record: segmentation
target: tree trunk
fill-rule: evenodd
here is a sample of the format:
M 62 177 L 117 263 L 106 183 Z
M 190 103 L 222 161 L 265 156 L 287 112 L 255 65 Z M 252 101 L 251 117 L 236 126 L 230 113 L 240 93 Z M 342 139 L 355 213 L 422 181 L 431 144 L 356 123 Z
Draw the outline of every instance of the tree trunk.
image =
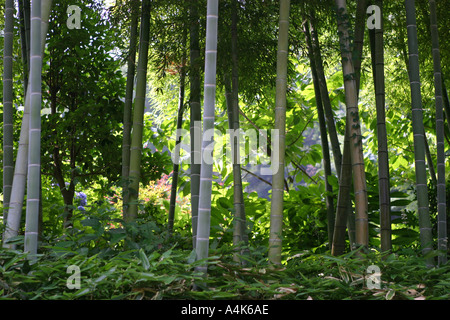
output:
M 439 40 L 437 20 L 436 5 L 435 0 L 429 0 L 430 14 L 430 25 L 432 44 L 432 51 L 434 70 L 435 99 L 436 115 L 436 129 L 437 151 L 437 192 L 438 220 L 438 242 L 437 249 L 443 252 L 438 257 L 438 265 L 444 265 L 447 261 L 447 253 L 448 243 L 447 238 L 446 205 L 446 192 L 445 169 L 445 156 L 444 133 L 443 99 L 442 78 L 439 45 Z
M 12 184 L 14 173 L 13 131 L 13 55 L 13 40 L 14 18 L 14 0 L 6 0 L 5 5 L 5 26 L 4 31 L 3 76 L 3 209 L 3 222 L 6 224 L 11 193 Z
M 350 145 L 353 173 L 353 181 L 355 197 L 355 216 L 356 245 L 361 246 L 368 246 L 368 202 L 364 164 L 364 157 L 362 147 L 362 139 L 358 106 L 358 92 L 356 84 L 356 78 L 353 63 L 353 56 L 350 45 L 350 29 L 345 0 L 336 0 L 338 30 L 340 41 L 344 82 L 347 110 L 347 121 L 350 125 L 346 126 L 350 140 Z
M 285 144 L 286 120 L 286 101 L 287 79 L 288 46 L 289 28 L 290 0 L 280 0 L 277 63 L 276 97 L 275 104 L 275 127 L 273 139 L 277 139 L 279 143 L 279 150 L 273 150 L 273 159 L 278 158 L 275 162 L 278 166 L 274 168 L 272 183 L 272 192 L 270 222 L 269 251 L 268 256 L 270 262 L 275 265 L 281 265 L 282 243 L 283 205 L 284 190 Z
M 27 176 L 28 158 L 29 131 L 30 119 L 30 107 L 31 99 L 30 90 L 27 90 L 25 96 L 24 111 L 22 119 L 21 131 L 19 141 L 19 146 L 16 157 L 12 187 L 11 191 L 10 206 L 7 223 L 3 236 L 4 238 L 3 246 L 7 248 L 15 249 L 15 245 L 7 244 L 7 240 L 18 235 L 21 220 L 22 210 L 24 200 L 26 180 Z M 42 5 L 41 14 L 42 19 L 41 34 L 41 52 L 43 55 L 48 26 L 48 21 L 50 13 L 52 0 L 43 0 L 41 4 Z M 28 89 L 29 88 L 31 79 L 29 79 Z
M 198 208 L 200 181 L 201 159 L 201 109 L 200 100 L 201 90 L 200 83 L 201 63 L 199 43 L 199 29 L 198 0 L 191 0 L 190 9 L 190 68 L 189 72 L 190 90 L 190 124 L 191 146 L 191 154 L 190 173 L 191 181 L 190 185 L 191 191 L 191 214 L 193 242 L 193 248 L 195 248 L 196 244 L 198 217 Z
M 133 117 L 132 132 L 130 152 L 130 171 L 129 176 L 130 180 L 129 191 L 129 206 L 126 221 L 132 221 L 137 218 L 138 213 L 139 189 L 141 167 L 143 129 L 143 122 L 145 107 L 147 76 L 148 53 L 149 45 L 150 10 L 150 0 L 142 0 L 142 14 L 139 53 L 139 60 L 137 70 L 137 78 L 135 103 Z
M 198 216 L 196 247 L 197 261 L 208 258 L 210 228 L 211 206 L 213 163 L 214 128 L 215 110 L 216 74 L 217 52 L 217 40 L 219 5 L 218 0 L 208 0 L 207 5 L 206 39 L 205 50 L 205 68 L 204 91 L 203 140 L 202 138 L 202 159 L 200 181 Z M 197 267 L 197 271 L 207 273 L 207 265 L 203 264 Z
M 123 205 L 123 217 L 125 221 L 127 218 L 127 212 L 129 203 L 129 181 L 130 159 L 131 128 L 131 122 L 133 103 L 134 82 L 136 65 L 136 54 L 138 26 L 139 10 L 139 2 L 133 1 L 131 5 L 131 10 L 130 41 L 127 71 L 126 96 L 125 97 L 123 121 L 123 131 L 122 154 L 122 175 L 123 185 L 122 189 Z
M 427 186 L 427 178 L 425 160 L 425 143 L 422 106 L 420 86 L 419 57 L 416 20 L 415 7 L 415 0 L 405 0 L 406 20 L 408 36 L 409 63 L 412 111 L 412 122 L 414 138 L 414 144 L 415 164 L 417 197 L 421 247 L 424 255 L 432 250 L 432 235 L 429 211 L 428 193 Z M 432 259 L 428 259 L 427 264 L 434 265 Z
M 29 137 L 27 194 L 26 219 L 25 230 L 24 251 L 30 253 L 30 260 L 35 260 L 38 246 L 39 211 L 40 195 L 40 159 L 41 155 L 40 151 L 41 139 L 41 105 L 42 101 L 41 84 L 42 62 L 41 37 L 41 0 L 33 0 L 31 9 L 30 54 L 30 114 Z

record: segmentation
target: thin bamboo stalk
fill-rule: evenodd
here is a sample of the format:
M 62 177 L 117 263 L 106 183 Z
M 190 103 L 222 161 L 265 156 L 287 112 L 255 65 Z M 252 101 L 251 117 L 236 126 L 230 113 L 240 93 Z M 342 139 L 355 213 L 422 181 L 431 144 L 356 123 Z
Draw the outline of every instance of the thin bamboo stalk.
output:
M 13 134 L 13 55 L 13 39 L 14 17 L 14 0 L 6 0 L 5 5 L 5 17 L 4 38 L 3 67 L 3 209 L 3 221 L 6 222 L 7 218 L 14 173 Z
M 271 138 L 278 142 L 278 150 L 273 150 L 273 160 L 276 156 L 277 161 L 272 161 L 278 164 L 273 175 L 272 184 L 272 192 L 270 222 L 269 247 L 268 257 L 271 263 L 276 266 L 281 264 L 282 244 L 283 205 L 284 191 L 285 155 L 286 114 L 286 99 L 287 77 L 288 48 L 289 28 L 290 0 L 280 0 L 279 15 L 278 47 L 277 54 L 277 74 L 276 87 L 274 136 Z
M 443 253 L 438 256 L 438 266 L 447 263 L 447 250 L 448 246 L 447 233 L 446 208 L 447 207 L 446 200 L 445 162 L 444 128 L 443 101 L 442 75 L 441 68 L 441 64 L 439 44 L 439 38 L 437 21 L 436 4 L 435 0 L 429 0 L 430 14 L 430 25 L 432 44 L 432 51 L 434 71 L 435 98 L 436 118 L 437 161 L 437 194 L 438 218 L 438 243 L 437 248 L 443 252 Z
M 42 95 L 41 91 L 42 77 L 42 67 L 41 34 L 41 0 L 33 0 L 31 8 L 30 55 L 30 115 L 29 136 L 28 169 L 26 219 L 25 232 L 24 251 L 30 254 L 29 258 L 32 260 L 36 259 L 38 244 L 39 210 L 40 196 L 40 160 L 41 154 L 40 150 L 41 140 L 41 111 Z
M 181 139 L 181 135 L 180 131 L 182 127 L 183 117 L 185 106 L 184 102 L 185 90 L 185 57 L 183 56 L 181 64 L 180 75 L 179 98 L 177 119 L 176 124 L 176 135 L 175 158 L 173 162 L 173 169 L 171 191 L 169 206 L 168 223 L 168 231 L 169 235 L 172 235 L 175 217 L 177 190 L 179 171 L 179 160 Z M 185 44 L 185 36 L 182 43 Z
M 380 226 L 381 252 L 387 252 L 392 249 L 391 230 L 390 203 L 390 187 L 388 147 L 386 126 L 385 113 L 385 87 L 384 64 L 384 49 L 383 30 L 384 26 L 383 19 L 383 1 L 379 0 L 375 2 L 381 10 L 381 28 L 374 30 L 374 54 L 373 58 L 375 67 L 373 71 L 374 74 L 375 84 L 377 119 L 378 156 L 379 194 L 380 216 Z
M 320 131 L 322 150 L 324 171 L 325 175 L 324 179 L 325 183 L 327 218 L 328 224 L 327 224 L 329 244 L 331 250 L 331 247 L 333 239 L 334 227 L 335 223 L 334 204 L 332 193 L 333 189 L 328 180 L 332 174 L 331 169 L 329 148 L 327 134 L 327 129 L 325 119 L 321 90 L 319 82 L 316 61 L 314 56 L 313 48 L 309 26 L 306 19 L 304 19 L 304 33 L 305 33 L 311 70 L 315 93 L 318 116 Z
M 198 208 L 200 181 L 201 159 L 201 109 L 200 98 L 201 92 L 200 81 L 201 63 L 199 43 L 199 19 L 198 10 L 199 0 L 190 0 L 190 68 L 189 72 L 190 92 L 190 97 L 189 101 L 190 109 L 190 125 L 191 147 L 190 179 L 191 179 L 190 187 L 191 191 L 191 215 L 193 243 L 193 249 L 196 245 L 198 216 Z
M 141 171 L 142 145 L 143 133 L 143 122 L 145 107 L 147 76 L 148 53 L 149 45 L 150 10 L 150 0 L 142 0 L 142 10 L 141 27 L 139 53 L 139 60 L 137 68 L 137 78 L 135 103 L 133 115 L 132 134 L 130 152 L 130 171 L 129 176 L 130 180 L 129 191 L 129 204 L 127 217 L 127 221 L 132 221 L 137 218 L 138 212 L 139 190 Z
M 138 30 L 139 14 L 138 16 L 140 2 L 134 0 L 131 5 L 131 11 L 130 38 L 129 53 L 127 65 L 127 76 L 125 100 L 124 106 L 123 123 L 122 159 L 122 175 L 123 185 L 122 189 L 123 205 L 123 216 L 125 221 L 127 218 L 127 212 L 129 203 L 129 192 L 128 187 L 129 181 L 130 159 L 131 129 L 131 123 L 133 104 L 134 83 L 136 64 L 136 53 Z
M 420 236 L 420 240 L 423 254 L 425 255 L 432 250 L 432 235 L 429 211 L 428 193 L 427 186 L 427 178 L 425 160 L 425 153 L 422 103 L 420 85 L 419 58 L 416 17 L 415 10 L 415 0 L 405 0 L 406 18 L 406 22 L 408 37 L 409 63 L 412 111 L 412 123 L 414 138 L 414 149 L 415 161 L 416 183 Z M 426 261 L 430 266 L 434 264 L 431 258 Z

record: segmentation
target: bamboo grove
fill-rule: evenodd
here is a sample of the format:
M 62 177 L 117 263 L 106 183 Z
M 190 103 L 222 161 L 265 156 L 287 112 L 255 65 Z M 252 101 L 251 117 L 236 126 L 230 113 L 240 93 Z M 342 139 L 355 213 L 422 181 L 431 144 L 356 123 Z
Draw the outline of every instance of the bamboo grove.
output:
M 16 249 L 16 238 L 24 233 L 24 250 L 33 258 L 38 252 L 46 206 L 42 196 L 47 177 L 53 178 L 64 200 L 63 229 L 73 228 L 73 218 L 81 210 L 73 202 L 83 181 L 114 181 L 119 187 L 122 226 L 132 225 L 144 215 L 142 195 L 148 182 L 160 178 L 162 170 L 172 171 L 169 198 L 166 215 L 168 238 L 176 236 L 179 194 L 189 198 L 189 241 L 197 260 L 208 260 L 210 246 L 221 239 L 214 238 L 219 201 L 229 201 L 231 240 L 236 264 L 245 265 L 252 239 L 263 234 L 269 260 L 276 269 L 285 262 L 295 237 L 302 239 L 294 227 L 307 225 L 317 210 L 325 223 L 325 249 L 337 256 L 349 250 L 375 250 L 386 254 L 392 252 L 398 234 L 392 224 L 402 201 L 399 189 L 408 183 L 412 197 L 408 208 L 418 220 L 419 247 L 429 266 L 446 264 L 448 252 L 448 154 L 450 105 L 446 88 L 449 60 L 448 1 L 407 0 L 395 2 L 360 0 L 312 1 L 292 0 L 269 1 L 209 0 L 170 1 L 148 0 L 116 1 L 104 15 L 109 18 L 111 37 L 117 40 L 83 75 L 66 64 L 61 56 L 73 49 L 75 59 L 93 60 L 85 51 L 106 28 L 88 35 L 83 47 L 70 36 L 80 31 L 80 44 L 87 30 L 103 27 L 91 21 L 102 19 L 86 1 L 6 0 L 3 9 L 3 173 L 3 248 Z M 239 136 L 245 130 L 258 132 L 260 145 L 267 141 L 259 157 L 270 158 L 270 173 L 259 176 L 239 160 L 256 152 Z M 252 175 L 270 187 L 269 203 L 256 219 L 256 205 L 251 203 L 244 176 Z M 315 123 L 319 147 L 316 173 L 307 173 L 307 161 L 313 161 L 304 145 L 305 131 Z M 149 162 L 156 169 L 164 162 L 159 149 L 149 155 L 146 150 L 147 142 L 158 143 L 172 146 L 172 161 L 154 172 L 149 169 Z M 223 143 L 230 148 L 230 171 L 219 180 L 217 150 Z M 148 123 L 169 115 L 165 132 L 175 133 L 172 139 L 148 133 Z M 150 92 L 161 107 L 153 120 L 147 118 Z M 78 12 L 67 10 L 70 5 L 83 6 L 79 27 L 69 24 Z M 160 93 L 172 90 L 176 107 L 164 106 L 169 94 L 156 98 L 158 84 Z M 308 207 L 309 189 L 320 190 L 318 201 Z M 57 36 L 70 38 L 72 48 L 63 50 Z M 96 125 L 86 122 L 77 127 L 76 121 L 89 121 L 100 107 Z M 223 141 L 217 130 L 228 130 L 232 133 Z M 121 58 L 117 63 L 109 56 L 120 51 Z M 206 264 L 198 266 L 197 271 L 208 273 Z M 63 138 L 58 131 L 62 125 L 67 130 Z M 229 192 L 225 193 L 223 183 L 227 177 Z M 22 103 L 23 113 L 14 109 Z M 48 116 L 43 116 L 43 109 L 50 109 Z M 301 210 L 311 210 L 300 218 Z M 89 89 L 80 86 L 90 82 Z M 186 152 L 183 143 L 191 145 Z

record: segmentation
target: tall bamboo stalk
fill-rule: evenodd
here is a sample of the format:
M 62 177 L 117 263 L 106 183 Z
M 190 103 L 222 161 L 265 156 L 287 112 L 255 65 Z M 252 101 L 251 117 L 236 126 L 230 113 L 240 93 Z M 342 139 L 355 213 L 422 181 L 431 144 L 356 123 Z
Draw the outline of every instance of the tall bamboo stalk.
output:
M 330 141 L 332 147 L 331 150 L 333 154 L 336 172 L 339 180 L 340 178 L 341 172 L 342 154 L 336 128 L 332 106 L 328 90 L 322 58 L 318 33 L 316 27 L 316 20 L 314 12 L 310 10 L 310 27 L 312 46 L 318 81 L 320 88 L 321 101 L 323 105 L 328 133 Z
M 288 57 L 289 18 L 290 10 L 290 0 L 280 0 L 279 15 L 278 47 L 277 52 L 277 68 L 276 87 L 274 136 L 271 138 L 279 141 L 279 148 L 273 151 L 273 158 L 277 157 L 278 161 L 274 161 L 279 165 L 275 168 L 276 172 L 273 173 L 270 221 L 269 250 L 268 254 L 269 260 L 273 265 L 281 265 L 282 243 L 283 205 L 284 189 L 285 155 L 286 114 L 287 67 Z
M 180 131 L 182 127 L 184 109 L 185 109 L 184 97 L 185 95 L 185 56 L 183 55 L 181 64 L 180 73 L 179 98 L 176 125 L 176 144 L 174 153 L 173 169 L 171 191 L 169 206 L 168 223 L 168 231 L 169 235 L 172 234 L 173 230 L 175 215 L 177 193 L 177 189 L 179 172 L 179 161 L 181 138 L 181 133 Z M 185 36 L 183 39 L 183 49 L 185 42 Z
M 376 5 L 381 9 L 381 28 L 373 30 L 375 34 L 374 53 L 373 58 L 375 62 L 374 76 L 375 82 L 377 121 L 378 155 L 378 170 L 379 192 L 381 244 L 381 251 L 386 252 L 392 250 L 391 231 L 390 204 L 390 191 L 388 147 L 385 114 L 385 87 L 384 64 L 384 51 L 383 30 L 384 26 L 383 19 L 383 0 L 377 0 Z
M 3 247 L 15 249 L 15 245 L 7 243 L 7 240 L 18 235 L 19 232 L 24 198 L 28 164 L 29 127 L 30 123 L 30 105 L 31 99 L 30 90 L 27 90 L 25 96 L 24 111 L 22 119 L 21 129 L 18 148 L 14 170 L 14 174 L 11 192 L 10 205 L 6 227 L 3 236 Z M 51 8 L 52 0 L 43 0 L 41 3 L 42 7 L 41 12 L 41 47 L 41 52 L 43 55 L 48 26 L 48 22 Z M 28 88 L 29 88 L 31 79 L 29 78 Z
M 24 251 L 30 253 L 31 260 L 34 260 L 37 252 L 38 242 L 39 208 L 40 198 L 40 159 L 41 155 L 40 151 L 41 139 L 41 112 L 42 92 L 41 94 L 42 75 L 41 26 L 41 0 L 33 0 L 31 8 L 30 55 L 30 114 L 29 137 L 28 166 L 27 196 L 26 217 L 25 232 Z
M 14 0 L 6 0 L 5 5 L 5 17 L 4 38 L 3 67 L 3 210 L 3 220 L 6 225 L 14 172 L 13 147 L 13 58 L 12 54 L 13 50 L 14 7 Z
M 415 0 L 405 0 L 406 19 L 408 38 L 410 82 L 411 92 L 412 114 L 412 123 L 414 138 L 415 172 L 416 174 L 416 185 L 421 247 L 424 255 L 432 250 L 432 235 L 429 211 L 426 168 L 425 159 L 425 149 L 422 102 L 421 97 L 419 63 L 419 57 L 415 8 Z M 428 264 L 433 265 L 432 259 L 428 259 Z
M 350 143 L 350 139 L 348 133 L 348 129 L 349 123 L 346 123 L 346 133 L 344 136 L 344 146 L 341 170 L 341 178 L 339 182 L 338 200 L 337 200 L 335 224 L 331 254 L 335 256 L 343 254 L 345 249 L 345 235 L 348 219 L 348 209 L 352 207 L 348 205 L 351 201 L 351 185 L 352 179 Z M 347 112 L 347 118 L 349 115 Z
M 139 60 L 137 68 L 137 77 L 135 103 L 133 115 L 132 132 L 130 152 L 130 170 L 129 177 L 130 181 L 129 190 L 129 204 L 127 217 L 127 221 L 132 221 L 137 218 L 138 213 L 139 187 L 141 171 L 142 146 L 145 104 L 146 94 L 147 72 L 149 41 L 150 13 L 150 0 L 142 0 L 142 12 L 140 36 L 139 55 Z
M 436 117 L 436 129 L 437 151 L 437 185 L 438 227 L 438 243 L 437 248 L 444 252 L 438 256 L 438 263 L 439 265 L 447 263 L 447 254 L 448 242 L 447 238 L 446 203 L 445 160 L 444 131 L 443 100 L 442 75 L 441 68 L 439 42 L 436 7 L 436 3 L 435 0 L 429 0 L 430 14 L 430 25 L 432 44 L 432 51 L 434 70 L 435 99 Z
M 238 245 L 242 243 L 246 246 L 248 239 L 246 224 L 246 216 L 244 203 L 243 190 L 241 171 L 241 166 L 239 160 L 239 137 L 234 135 L 231 144 L 233 160 L 232 158 L 233 174 L 233 188 L 234 192 L 233 197 L 233 202 L 235 213 L 235 222 L 233 232 L 233 245 L 237 247 Z M 231 103 L 231 109 L 228 113 L 229 128 L 235 133 L 239 132 L 240 127 L 239 118 L 239 92 L 238 69 L 238 34 L 237 30 L 238 24 L 238 0 L 233 0 L 232 5 L 231 43 L 232 78 L 231 82 L 232 86 Z M 240 261 L 236 254 L 235 256 L 235 260 Z
M 196 246 L 197 260 L 208 258 L 210 229 L 211 205 L 213 163 L 212 159 L 214 140 L 214 135 L 212 130 L 214 129 L 215 109 L 216 75 L 217 53 L 218 22 L 219 6 L 218 0 L 207 0 L 207 7 L 206 37 L 205 52 L 205 68 L 204 91 L 203 137 L 202 142 L 202 159 L 200 179 L 198 218 Z M 205 263 L 197 267 L 197 271 L 207 272 L 207 267 Z M 212 133 L 207 136 L 207 132 Z
M 332 195 L 333 189 L 331 185 L 328 181 L 329 178 L 332 174 L 331 170 L 329 146 L 328 144 L 327 129 L 325 119 L 321 90 L 319 82 L 316 61 L 314 55 L 312 41 L 309 26 L 306 19 L 304 19 L 304 33 L 305 33 L 311 70 L 315 94 L 320 131 L 322 150 L 324 171 L 325 175 L 324 179 L 325 183 L 327 218 L 328 223 L 327 226 L 330 249 L 332 245 L 335 221 L 334 206 L 333 196 Z
M 196 244 L 198 217 L 198 208 L 200 181 L 201 159 L 201 106 L 200 102 L 201 90 L 200 78 L 201 70 L 201 63 L 199 43 L 199 17 L 198 10 L 199 0 L 190 0 L 190 57 L 190 68 L 189 72 L 190 92 L 190 96 L 189 100 L 190 110 L 191 161 L 190 166 L 190 177 L 191 181 L 190 185 L 191 197 L 191 215 L 193 242 L 193 248 L 195 248 Z
M 28 48 L 27 40 L 25 22 L 25 12 L 24 14 L 25 9 L 22 0 L 18 0 L 18 9 L 19 21 L 21 49 L 21 55 L 23 67 L 23 78 L 24 94 L 27 90 L 28 82 L 28 51 L 27 46 Z
M 356 245 L 363 246 L 367 246 L 369 238 L 368 231 L 368 202 L 364 161 L 362 146 L 362 139 L 358 106 L 358 92 L 356 84 L 356 77 L 353 62 L 353 56 L 350 43 L 350 28 L 346 4 L 346 0 L 336 0 L 337 14 L 338 32 L 340 41 L 345 94 L 347 111 L 347 122 L 351 123 L 347 127 L 347 134 L 349 134 L 351 155 L 353 172 L 353 181 L 355 197 L 355 217 Z
M 130 29 L 130 39 L 129 52 L 127 66 L 127 76 L 125 100 L 124 106 L 123 123 L 122 159 L 122 173 L 123 185 L 122 189 L 123 205 L 123 215 L 125 221 L 127 218 L 127 213 L 129 202 L 128 180 L 130 167 L 130 154 L 131 132 L 131 123 L 133 104 L 134 83 L 136 64 L 136 53 L 138 30 L 139 14 L 138 16 L 140 2 L 136 1 L 132 1 L 131 6 L 131 11 L 130 16 L 131 20 Z

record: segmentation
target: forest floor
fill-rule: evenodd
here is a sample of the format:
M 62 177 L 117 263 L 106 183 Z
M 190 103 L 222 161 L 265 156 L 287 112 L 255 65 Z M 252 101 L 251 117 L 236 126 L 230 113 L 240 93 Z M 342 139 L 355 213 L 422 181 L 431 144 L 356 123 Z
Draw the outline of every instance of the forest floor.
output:
M 66 247 L 47 248 L 33 263 L 20 251 L 0 249 L 0 299 L 25 300 L 95 300 L 99 299 L 136 300 L 186 299 L 201 300 L 218 300 L 222 299 L 237 300 L 450 300 L 450 264 L 437 267 L 426 267 L 422 258 L 392 254 L 382 259 L 372 254 L 362 256 L 353 252 L 340 257 L 335 257 L 324 254 L 315 254 L 305 251 L 290 258 L 278 269 L 270 266 L 261 251 L 251 249 L 251 255 L 246 257 L 246 265 L 240 266 L 233 262 L 232 252 L 221 249 L 212 251 L 207 261 L 195 261 L 195 252 L 173 248 L 145 253 L 144 249 L 119 251 L 103 250 L 94 254 Z M 195 267 L 207 263 L 208 274 L 205 278 Z

